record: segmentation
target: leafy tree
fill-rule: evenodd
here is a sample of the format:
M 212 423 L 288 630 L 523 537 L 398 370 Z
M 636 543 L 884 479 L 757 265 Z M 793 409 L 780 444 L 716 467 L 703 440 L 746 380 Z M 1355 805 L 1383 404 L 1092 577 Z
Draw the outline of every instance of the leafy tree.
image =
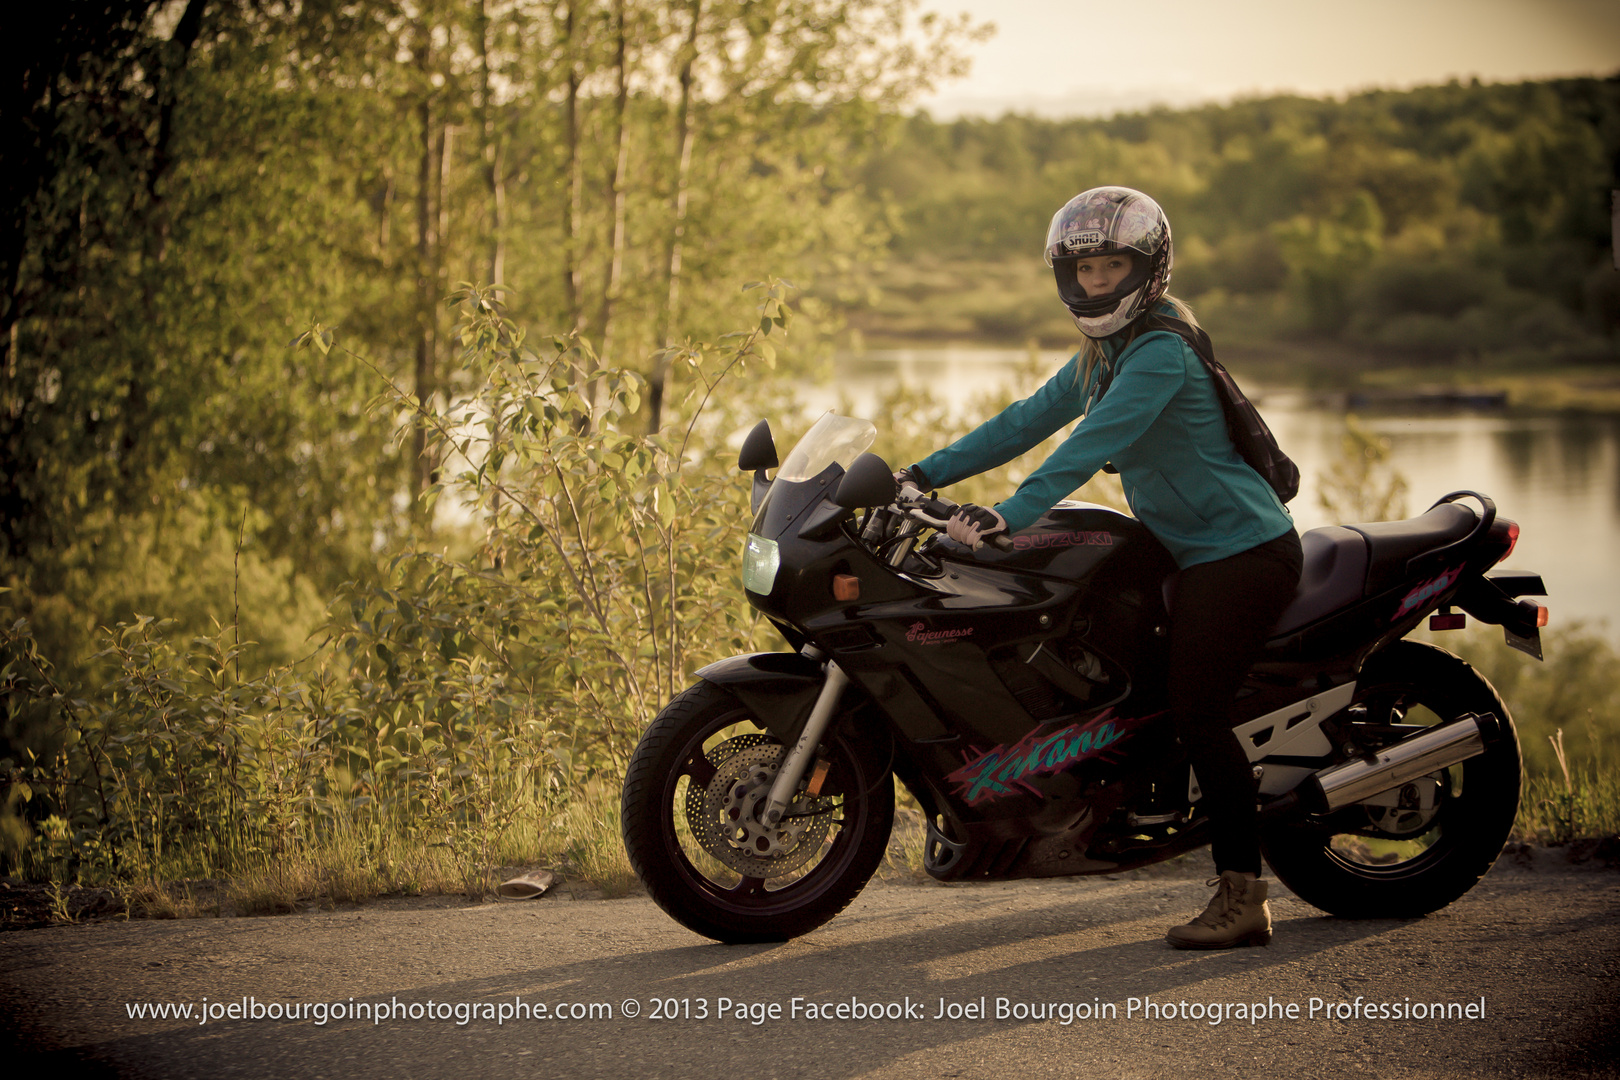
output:
M 860 261 L 883 237 L 846 168 L 885 113 L 957 64 L 966 24 L 914 19 L 911 0 L 687 0 L 434 0 L 256 6 L 194 0 L 184 5 L 129 4 L 58 12 L 53 48 L 13 87 L 28 129 L 6 269 L 1 573 L 50 654 L 70 658 L 95 630 L 137 611 L 161 611 L 200 632 L 216 621 L 277 646 L 261 658 L 290 660 L 339 583 L 373 576 L 376 555 L 437 526 L 421 498 L 445 468 L 430 433 L 408 409 L 366 411 L 368 374 L 346 354 L 290 353 L 285 344 L 318 315 L 427 406 L 458 393 L 446 296 L 457 280 L 502 279 L 515 315 L 579 340 L 580 372 L 633 358 L 662 387 L 684 338 L 717 334 L 736 283 L 766 267 L 809 281 Z M 664 387 L 642 421 L 661 429 L 686 393 Z M 578 388 L 594 410 L 602 384 Z

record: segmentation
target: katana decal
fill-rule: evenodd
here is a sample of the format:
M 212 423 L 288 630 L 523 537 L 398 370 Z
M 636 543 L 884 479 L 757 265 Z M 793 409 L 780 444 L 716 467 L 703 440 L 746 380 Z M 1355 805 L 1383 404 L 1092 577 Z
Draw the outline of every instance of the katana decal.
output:
M 1015 785 L 1035 795 L 1040 793 L 1025 782 L 1027 778 L 1060 772 L 1116 743 L 1132 728 L 1148 718 L 1119 718 L 1110 710 L 1088 722 L 1072 724 L 1057 731 L 1044 733 L 1038 728 L 1011 746 L 999 746 L 986 752 L 947 776 L 947 780 L 956 785 L 957 792 L 970 806 L 1013 793 Z

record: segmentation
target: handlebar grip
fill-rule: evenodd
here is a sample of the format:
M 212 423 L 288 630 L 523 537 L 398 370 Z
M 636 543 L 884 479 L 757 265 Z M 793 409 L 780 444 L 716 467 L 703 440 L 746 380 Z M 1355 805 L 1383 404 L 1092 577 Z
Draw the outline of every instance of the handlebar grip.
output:
M 922 513 L 927 515 L 926 522 L 943 529 L 945 523 L 960 509 L 960 505 L 943 498 L 936 497 L 919 500 Z M 988 544 L 1003 552 L 1010 552 L 1014 550 L 1014 545 L 1009 533 L 1000 533 L 979 543 Z

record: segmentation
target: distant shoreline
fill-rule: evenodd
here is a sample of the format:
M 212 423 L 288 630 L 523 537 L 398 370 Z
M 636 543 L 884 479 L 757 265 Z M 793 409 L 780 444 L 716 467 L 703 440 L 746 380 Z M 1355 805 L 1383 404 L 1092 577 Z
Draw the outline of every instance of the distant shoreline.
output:
M 1220 360 L 1238 376 L 1266 384 L 1302 388 L 1328 399 L 1337 399 L 1347 410 L 1421 406 L 1620 414 L 1620 364 L 1555 364 L 1531 367 L 1524 357 L 1510 353 L 1468 361 L 1417 362 L 1390 358 L 1372 350 L 1330 341 L 1261 341 L 1218 346 Z M 867 338 L 860 349 L 840 348 L 840 358 L 894 352 L 1023 352 L 1032 347 L 1041 353 L 1069 353 L 1078 343 L 1033 340 L 1029 343 L 973 337 L 943 337 L 930 339 Z

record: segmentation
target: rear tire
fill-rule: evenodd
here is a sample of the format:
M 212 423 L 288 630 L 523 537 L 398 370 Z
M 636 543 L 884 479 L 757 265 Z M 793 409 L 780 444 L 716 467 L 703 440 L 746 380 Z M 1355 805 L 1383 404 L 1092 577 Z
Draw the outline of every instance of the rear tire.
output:
M 1493 865 L 1509 835 L 1516 817 L 1520 790 L 1520 754 L 1516 733 L 1504 703 L 1488 681 L 1463 660 L 1442 649 L 1417 642 L 1400 641 L 1370 659 L 1362 671 L 1351 715 L 1352 737 L 1363 747 L 1383 746 L 1395 738 L 1372 730 L 1378 724 L 1433 725 L 1469 713 L 1493 713 L 1501 719 L 1502 732 L 1483 753 L 1432 775 L 1435 807 L 1409 811 L 1361 805 L 1346 807 L 1333 815 L 1267 829 L 1262 840 L 1266 858 L 1279 879 L 1304 900 L 1333 915 L 1355 918 L 1418 917 L 1445 907 L 1474 886 Z
M 884 857 L 894 813 L 893 782 L 886 769 L 877 771 L 834 721 L 822 743 L 822 759 L 830 766 L 812 815 L 798 846 L 779 857 L 761 858 L 723 838 L 726 822 L 707 812 L 704 794 L 741 745 L 774 776 L 781 746 L 736 698 L 717 685 L 699 681 L 671 701 L 645 732 L 627 769 L 620 817 L 629 859 L 656 903 L 676 920 L 701 935 L 729 943 L 781 941 L 805 934 L 833 918 L 859 893 Z M 708 849 L 697 834 L 706 833 Z

